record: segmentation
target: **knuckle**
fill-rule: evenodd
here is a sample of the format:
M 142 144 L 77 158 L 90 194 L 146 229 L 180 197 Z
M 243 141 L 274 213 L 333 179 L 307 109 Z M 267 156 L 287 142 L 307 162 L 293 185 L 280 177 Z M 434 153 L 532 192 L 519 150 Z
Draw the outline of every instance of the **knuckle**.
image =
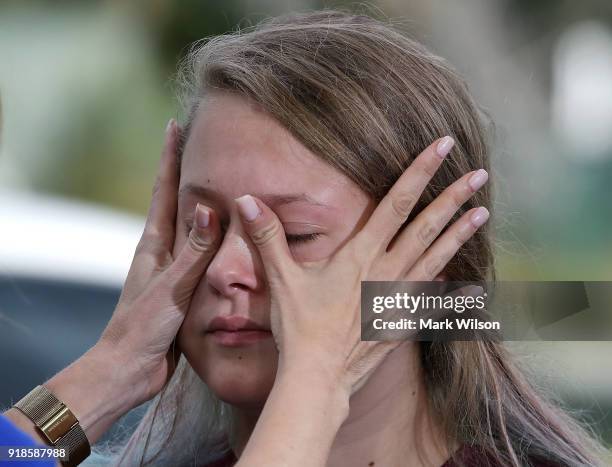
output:
M 442 269 L 443 265 L 443 260 L 438 256 L 428 259 L 424 260 L 423 265 L 423 271 L 428 279 L 434 278 Z
M 421 243 L 422 246 L 426 248 L 433 242 L 438 232 L 437 226 L 430 220 L 424 219 L 422 227 L 421 225 L 417 232 L 417 237 Z
M 457 250 L 458 249 L 460 248 L 468 241 L 472 234 L 469 229 L 460 229 L 455 233 L 454 237 Z
M 158 241 L 156 240 L 160 237 L 160 232 L 153 221 L 149 218 L 147 219 L 143 233 L 141 237 L 141 241 L 150 242 Z
M 271 242 L 273 238 L 277 236 L 280 230 L 280 225 L 277 221 L 273 221 L 264 226 L 259 228 L 252 233 L 251 237 L 254 243 L 258 246 L 262 246 L 266 245 Z
M 157 235 L 149 231 L 144 233 L 136 248 L 136 254 L 150 254 L 156 256 L 162 252 L 163 248 L 161 244 Z
M 466 201 L 467 199 L 465 191 L 462 187 L 457 187 L 451 190 L 449 194 L 449 199 L 453 206 L 454 210 L 458 210 Z
M 189 235 L 189 241 L 192 248 L 197 252 L 201 253 L 212 250 L 214 246 L 214 240 L 211 236 L 205 235 L 200 235 L 194 230 L 192 230 Z
M 141 237 L 141 239 L 137 245 L 135 251 L 135 256 L 138 256 L 144 253 L 146 253 L 145 252 L 147 248 L 147 244 Z
M 409 215 L 417 201 L 415 196 L 409 192 L 401 192 L 392 197 L 392 207 L 395 214 L 399 217 L 403 219 Z
M 436 159 L 432 158 L 427 158 L 423 162 L 421 166 L 421 169 L 424 174 L 429 178 L 433 178 L 436 173 L 439 166 L 439 164 Z
M 161 225 L 157 222 L 151 217 L 149 217 L 146 222 L 142 237 L 146 237 L 148 241 L 161 241 L 161 239 L 169 237 L 174 235 L 175 230 L 173 225 Z

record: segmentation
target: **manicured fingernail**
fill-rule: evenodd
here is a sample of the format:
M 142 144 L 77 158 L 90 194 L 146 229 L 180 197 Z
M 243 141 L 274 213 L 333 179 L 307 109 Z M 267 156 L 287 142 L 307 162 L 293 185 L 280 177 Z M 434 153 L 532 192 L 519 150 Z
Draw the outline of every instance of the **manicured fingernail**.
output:
M 468 182 L 470 186 L 473 191 L 477 191 L 479 189 L 485 184 L 488 179 L 488 175 L 487 171 L 483 169 L 479 169 L 469 178 Z
M 175 121 L 174 118 L 172 118 L 168 121 L 165 132 L 168 133 L 171 129 L 173 126 Z
M 196 212 L 195 216 L 196 220 L 196 223 L 199 228 L 204 228 L 208 227 L 210 219 L 210 214 L 208 210 L 204 208 L 199 202 L 196 206 Z
M 442 158 L 446 157 L 452 148 L 454 146 L 455 142 L 452 137 L 448 136 L 445 136 L 445 137 L 441 139 L 436 148 L 436 152 L 440 158 Z
M 245 195 L 234 200 L 237 202 L 239 212 L 246 220 L 250 222 L 257 218 L 261 211 L 259 207 L 251 195 Z
M 471 215 L 470 219 L 471 223 L 477 228 L 481 227 L 488 219 L 489 217 L 489 211 L 484 207 L 480 207 Z

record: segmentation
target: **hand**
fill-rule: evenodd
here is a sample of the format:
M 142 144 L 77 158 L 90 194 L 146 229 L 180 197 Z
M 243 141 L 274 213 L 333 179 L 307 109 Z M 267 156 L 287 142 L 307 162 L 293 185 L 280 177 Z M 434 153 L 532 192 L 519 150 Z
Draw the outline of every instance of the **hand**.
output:
M 176 149 L 179 129 L 172 119 L 167 128 L 165 145 L 146 223 L 117 306 L 113 315 L 96 346 L 116 355 L 129 377 L 140 382 L 142 402 L 153 397 L 171 377 L 180 354 L 171 346 L 189 307 L 193 292 L 217 248 L 220 238 L 219 224 L 214 211 L 198 204 L 196 208 L 194 226 L 185 245 L 175 258 L 171 254 L 174 242 L 178 189 L 178 177 Z
M 43 384 L 74 412 L 92 445 L 122 416 L 159 392 L 172 374 L 180 354 L 170 347 L 189 307 L 192 294 L 218 245 L 220 234 L 218 219 L 213 211 L 198 204 L 196 208 L 194 226 L 184 247 L 174 258 L 171 253 L 174 242 L 178 189 L 177 157 L 176 152 L 178 129 L 175 122 L 171 121 L 168 127 L 158 175 L 147 220 L 120 298 L 114 313 L 98 342 L 81 357 Z M 41 444 L 46 442 L 29 419 L 14 408 L 5 414 Z
M 349 395 L 359 388 L 389 352 L 402 342 L 360 342 L 360 299 L 361 281 L 368 280 L 430 281 L 435 279 L 458 250 L 489 217 L 485 207 L 471 209 L 439 236 L 442 230 L 462 204 L 487 181 L 487 173 L 482 170 L 466 174 L 450 186 L 408 225 L 398 233 L 428 183 L 452 147 L 453 140 L 447 137 L 437 141 L 424 150 L 404 173 L 377 207 L 364 227 L 337 252 L 326 260 L 299 264 L 292 259 L 279 218 L 262 201 L 248 195 L 237 200 L 243 223 L 262 258 L 271 293 L 271 326 L 279 352 L 279 373 L 297 365 L 314 370 L 312 374 L 326 374 L 342 385 Z

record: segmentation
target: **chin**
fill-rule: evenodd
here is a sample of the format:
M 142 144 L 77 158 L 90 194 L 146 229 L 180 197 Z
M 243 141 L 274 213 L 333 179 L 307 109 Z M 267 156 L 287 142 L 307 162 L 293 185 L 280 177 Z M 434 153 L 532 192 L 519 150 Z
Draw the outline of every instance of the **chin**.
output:
M 249 408 L 263 406 L 273 386 L 276 373 L 278 355 L 273 344 L 271 345 L 263 344 L 230 349 L 220 348 L 207 348 L 205 355 L 200 357 L 199 362 L 193 362 L 189 359 L 195 371 L 217 397 L 223 401 L 234 406 Z

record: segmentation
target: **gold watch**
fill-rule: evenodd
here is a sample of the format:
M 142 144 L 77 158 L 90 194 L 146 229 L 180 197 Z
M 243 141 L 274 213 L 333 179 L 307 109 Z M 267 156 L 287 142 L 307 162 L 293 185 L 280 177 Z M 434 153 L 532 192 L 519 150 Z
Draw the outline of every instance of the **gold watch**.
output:
M 76 466 L 90 455 L 90 445 L 85 433 L 80 425 L 78 420 L 68 407 L 60 401 L 43 385 L 39 385 L 13 406 L 34 422 L 38 429 L 54 448 L 65 450 L 65 456 L 58 458 L 63 465 L 69 467 Z

